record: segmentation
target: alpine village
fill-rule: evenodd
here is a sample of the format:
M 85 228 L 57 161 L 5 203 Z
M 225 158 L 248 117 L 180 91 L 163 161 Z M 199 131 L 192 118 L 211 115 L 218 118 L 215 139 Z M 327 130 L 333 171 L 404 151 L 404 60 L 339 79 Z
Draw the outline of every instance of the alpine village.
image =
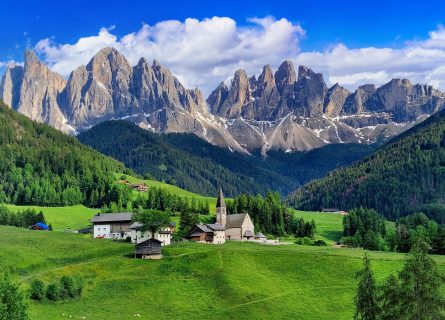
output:
M 130 0 L 116 5 L 101 0 L 53 3 L 23 1 L 2 3 L 5 23 L 0 42 L 0 320 L 97 319 L 192 319 L 445 320 L 445 31 L 442 25 L 445 4 L 438 1 L 361 3 L 310 1 L 197 3 L 159 3 Z

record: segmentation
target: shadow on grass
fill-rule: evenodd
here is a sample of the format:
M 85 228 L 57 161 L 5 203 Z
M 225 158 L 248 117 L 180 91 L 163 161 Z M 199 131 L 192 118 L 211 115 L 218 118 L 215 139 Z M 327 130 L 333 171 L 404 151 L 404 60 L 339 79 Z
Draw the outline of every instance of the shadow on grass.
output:
M 342 237 L 342 231 L 326 230 L 328 231 L 324 231 L 321 235 L 327 239 L 330 240 L 338 242 Z

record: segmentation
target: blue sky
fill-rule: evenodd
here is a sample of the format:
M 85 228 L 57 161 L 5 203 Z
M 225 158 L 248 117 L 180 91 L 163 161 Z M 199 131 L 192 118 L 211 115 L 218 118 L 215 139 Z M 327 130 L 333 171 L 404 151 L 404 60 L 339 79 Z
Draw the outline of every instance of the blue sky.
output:
M 431 53 L 419 60 L 410 60 L 404 50 L 412 48 L 424 48 L 424 44 L 416 45 L 412 43 L 431 40 L 431 32 L 442 33 L 440 25 L 445 22 L 445 1 L 439 1 L 298 1 L 131 1 L 98 1 L 92 0 L 58 1 L 56 6 L 53 1 L 19 1 L 3 0 L 1 6 L 3 30 L 0 34 L 0 61 L 4 64 L 11 59 L 21 63 L 24 49 L 28 47 L 34 48 L 40 41 L 38 55 L 52 67 L 65 76 L 80 63 L 85 63 L 99 45 L 82 52 L 82 58 L 72 58 L 82 49 L 62 50 L 63 45 L 74 45 L 81 39 L 97 36 L 102 28 L 108 28 L 107 32 L 116 38 L 116 43 L 110 42 L 112 46 L 123 47 L 119 40 L 126 35 L 140 31 L 143 24 L 153 27 L 159 22 L 176 19 L 183 24 L 187 18 L 193 18 L 200 22 L 213 17 L 228 17 L 236 23 L 237 30 L 233 36 L 243 38 L 243 27 L 253 32 L 262 26 L 264 35 L 275 28 L 256 22 L 252 22 L 252 18 L 273 18 L 277 21 L 284 18 L 286 22 L 302 30 L 290 30 L 288 35 L 275 47 L 288 44 L 290 49 L 279 49 L 253 46 L 253 50 L 263 50 L 264 60 L 256 53 L 250 62 L 245 48 L 253 44 L 246 44 L 242 55 L 237 51 L 233 55 L 238 55 L 225 64 L 223 58 L 216 64 L 198 60 L 187 63 L 191 59 L 184 55 L 171 58 L 169 52 L 145 47 L 128 47 L 122 48 L 133 65 L 138 57 L 132 57 L 132 52 L 136 51 L 151 58 L 158 58 L 174 71 L 189 86 L 203 86 L 206 92 L 217 82 L 225 80 L 240 66 L 253 73 L 259 73 L 262 64 L 269 63 L 276 68 L 281 59 L 292 59 L 296 64 L 305 63 L 325 74 L 328 82 L 344 81 L 346 86 L 351 87 L 374 80 L 379 84 L 394 76 L 405 75 L 417 81 L 425 81 L 440 87 L 445 86 L 439 79 L 431 78 L 433 72 L 442 76 L 442 55 L 435 55 L 432 62 L 426 63 L 427 58 Z M 376 62 L 383 58 L 387 49 L 396 50 L 394 56 L 387 56 L 381 67 L 367 63 L 376 53 Z M 341 69 L 333 65 L 333 58 L 351 60 L 351 54 L 355 60 Z M 398 62 L 398 67 L 391 66 L 391 59 L 399 59 L 401 54 L 407 63 Z M 382 49 L 375 52 L 357 52 L 367 48 Z M 196 79 L 204 72 L 210 75 L 204 80 Z M 346 48 L 344 52 L 334 51 L 340 44 Z M 435 44 L 431 50 L 443 49 L 441 44 Z M 273 37 L 280 37 L 286 31 L 278 31 Z M 165 47 L 165 43 L 157 39 L 157 45 Z M 206 43 L 202 43 L 200 51 L 206 50 Z M 331 62 L 321 63 L 319 58 Z M 265 41 L 259 34 L 258 40 Z

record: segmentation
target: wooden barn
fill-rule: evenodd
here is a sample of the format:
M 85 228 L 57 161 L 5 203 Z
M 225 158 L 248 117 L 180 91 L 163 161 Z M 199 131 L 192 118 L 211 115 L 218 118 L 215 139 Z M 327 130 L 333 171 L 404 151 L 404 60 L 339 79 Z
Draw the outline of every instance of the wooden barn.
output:
M 135 256 L 136 258 L 145 259 L 158 259 L 162 258 L 162 241 L 152 238 L 142 242 L 135 245 Z

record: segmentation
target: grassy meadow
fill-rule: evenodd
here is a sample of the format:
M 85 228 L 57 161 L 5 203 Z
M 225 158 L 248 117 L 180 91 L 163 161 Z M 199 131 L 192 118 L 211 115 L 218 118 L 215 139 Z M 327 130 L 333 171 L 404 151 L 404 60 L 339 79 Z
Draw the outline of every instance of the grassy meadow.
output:
M 21 206 L 6 204 L 6 206 L 12 210 L 18 211 L 23 210 L 29 208 L 34 209 L 37 211 L 42 211 L 47 221 L 47 223 L 51 223 L 55 231 L 63 231 L 67 228 L 76 229 L 82 228 L 91 225 L 89 221 L 94 215 L 100 211 L 99 209 L 94 209 L 86 207 L 82 205 L 71 206 L 65 207 L 52 207 L 30 206 Z
M 306 221 L 314 220 L 316 224 L 316 234 L 317 238 L 324 240 L 328 242 L 335 242 L 340 240 L 342 236 L 343 230 L 343 215 L 332 213 L 302 211 L 290 209 L 292 213 L 295 218 L 302 218 Z
M 38 277 L 48 283 L 66 274 L 82 277 L 85 283 L 84 294 L 81 298 L 59 302 L 30 302 L 30 319 L 82 319 L 132 319 L 136 313 L 143 319 L 200 319 L 204 318 L 221 319 L 351 319 L 353 315 L 352 299 L 355 291 L 355 274 L 360 268 L 364 251 L 357 249 L 339 249 L 331 247 L 315 247 L 291 245 L 283 246 L 270 246 L 250 243 L 230 242 L 219 246 L 190 243 L 175 244 L 164 249 L 165 257 L 161 260 L 139 260 L 131 258 L 133 248 L 130 244 L 66 233 L 29 231 L 12 227 L 0 227 L 0 270 L 12 270 L 25 289 L 31 280 Z M 405 255 L 395 253 L 369 252 L 378 282 L 402 267 Z M 440 269 L 445 272 L 445 256 L 436 256 Z

